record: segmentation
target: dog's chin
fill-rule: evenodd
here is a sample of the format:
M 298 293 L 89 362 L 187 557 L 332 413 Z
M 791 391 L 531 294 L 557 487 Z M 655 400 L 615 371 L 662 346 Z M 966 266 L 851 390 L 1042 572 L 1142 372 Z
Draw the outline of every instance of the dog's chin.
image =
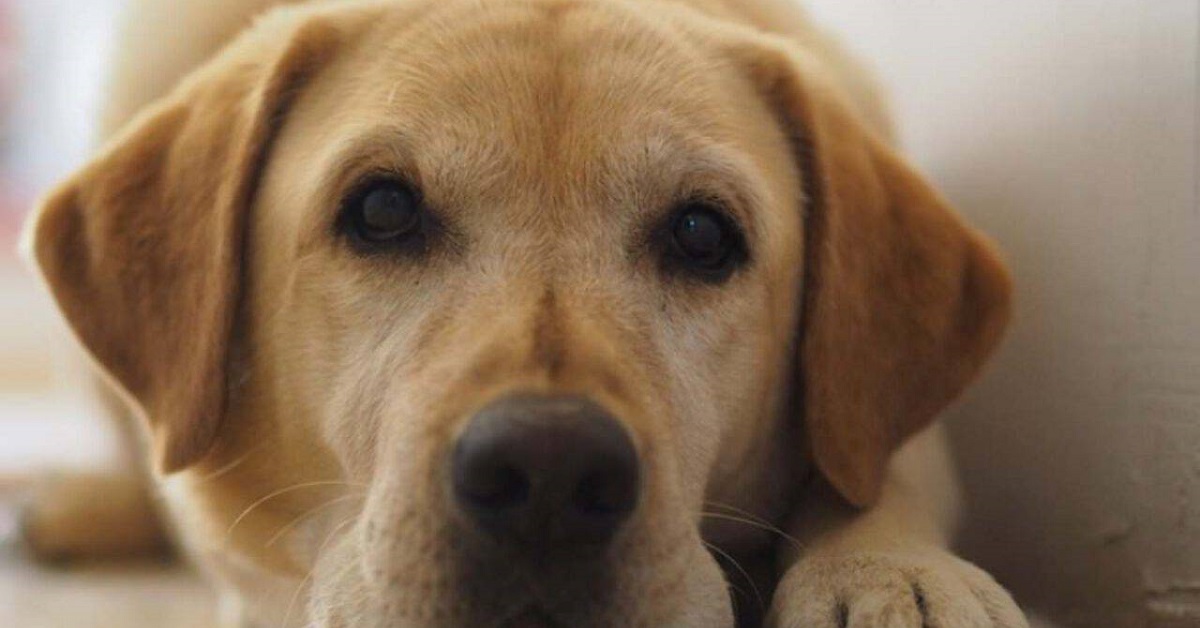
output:
M 559 621 L 552 618 L 539 608 L 535 607 L 532 607 L 520 612 L 514 617 L 505 621 L 501 624 L 502 628 L 559 628 L 565 625 Z
M 735 624 L 731 607 L 720 602 L 724 596 L 723 591 L 690 607 L 665 616 L 655 611 L 635 612 L 631 615 L 658 617 L 653 620 L 631 618 L 630 613 L 597 611 L 587 613 L 586 619 L 574 612 L 560 617 L 536 605 L 528 606 L 506 618 L 492 616 L 488 617 L 476 612 L 460 610 L 449 612 L 446 619 L 421 619 L 404 612 L 398 612 L 388 604 L 370 605 L 314 602 L 309 620 L 301 625 L 322 628 L 427 628 L 432 625 L 459 628 L 614 628 L 636 627 L 691 628 L 734 628 Z
M 667 561 L 660 570 L 645 564 L 641 577 L 633 578 L 630 574 L 616 575 L 608 582 L 567 579 L 534 583 L 520 573 L 522 569 L 489 570 L 487 577 L 449 586 L 441 578 L 380 582 L 368 581 L 370 572 L 348 545 L 323 555 L 314 576 L 306 622 L 300 625 L 334 628 L 353 627 L 424 628 L 431 626 L 486 628 L 600 628 L 638 626 L 680 628 L 732 628 L 734 624 L 732 606 L 721 569 L 701 545 L 695 552 L 684 548 L 672 554 L 681 561 Z

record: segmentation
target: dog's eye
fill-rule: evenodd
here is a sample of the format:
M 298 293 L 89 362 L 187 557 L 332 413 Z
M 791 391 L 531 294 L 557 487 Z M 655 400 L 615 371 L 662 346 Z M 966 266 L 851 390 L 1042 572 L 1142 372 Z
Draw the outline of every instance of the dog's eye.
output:
M 411 187 L 401 182 L 388 180 L 373 183 L 351 198 L 346 207 L 344 219 L 347 226 L 360 241 L 372 244 L 384 244 L 403 240 L 419 233 L 422 225 L 422 209 L 420 199 Z
M 718 281 L 727 278 L 734 268 L 744 257 L 744 241 L 739 230 L 723 212 L 704 204 L 689 203 L 677 210 L 670 229 L 671 253 L 678 264 L 708 280 Z

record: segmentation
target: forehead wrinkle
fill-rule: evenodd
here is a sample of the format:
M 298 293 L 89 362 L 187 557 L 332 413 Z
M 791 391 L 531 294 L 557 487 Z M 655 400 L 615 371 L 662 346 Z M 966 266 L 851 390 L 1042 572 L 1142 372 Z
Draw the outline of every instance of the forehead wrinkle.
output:
M 671 114 L 699 106 L 694 101 L 707 99 L 702 79 L 702 56 L 684 49 L 677 38 L 655 32 L 662 27 L 603 8 L 555 3 L 532 3 L 520 5 L 483 5 L 473 8 L 469 21 L 457 11 L 436 11 L 411 28 L 404 38 L 389 39 L 383 54 L 375 55 L 376 63 L 385 63 L 389 80 L 384 89 L 391 113 L 409 118 L 413 125 L 434 134 L 474 131 L 473 137 L 493 135 L 514 145 L 540 145 L 542 163 L 561 163 L 564 157 L 592 154 L 584 133 L 570 132 L 603 119 L 615 122 L 659 112 Z M 525 169 L 532 182 L 546 173 Z M 679 97 L 679 87 L 689 84 L 687 98 Z
M 527 54 L 529 46 L 544 47 L 551 34 L 545 21 L 536 19 L 538 13 L 523 4 L 481 4 L 465 17 L 454 11 L 436 12 L 428 16 L 405 37 L 390 39 L 384 52 L 375 57 L 398 82 L 407 84 L 407 92 L 416 94 L 426 106 L 406 107 L 404 114 L 420 116 L 422 126 L 437 127 L 438 121 L 460 109 L 494 113 L 499 109 L 529 112 L 527 101 L 536 95 L 537 82 L 529 75 L 546 67 L 545 58 Z
M 721 203 L 745 222 L 750 222 L 754 209 L 763 205 L 762 191 L 767 188 L 748 157 L 736 146 L 693 133 L 675 131 L 662 134 L 655 134 L 646 139 L 631 144 L 621 150 L 626 160 L 634 164 L 628 171 L 633 179 L 622 183 L 624 188 L 635 190 L 649 190 L 661 195 L 644 206 L 643 210 L 652 212 L 663 211 L 663 206 L 695 199 L 713 200 Z
M 760 205 L 770 190 L 754 166 L 753 147 L 745 145 L 737 116 L 730 114 L 723 84 L 712 60 L 685 40 L 655 32 L 655 24 L 632 35 L 636 27 L 623 32 L 617 44 L 605 48 L 604 55 L 588 55 L 570 78 L 582 86 L 572 108 L 568 109 L 561 139 L 567 147 L 553 163 L 578 175 L 575 181 L 563 180 L 567 191 L 592 195 L 590 199 L 605 198 L 634 210 L 632 216 L 662 211 L 690 196 L 719 200 L 743 219 L 749 231 L 754 232 L 752 209 Z M 599 134 L 587 130 L 598 126 L 604 131 Z

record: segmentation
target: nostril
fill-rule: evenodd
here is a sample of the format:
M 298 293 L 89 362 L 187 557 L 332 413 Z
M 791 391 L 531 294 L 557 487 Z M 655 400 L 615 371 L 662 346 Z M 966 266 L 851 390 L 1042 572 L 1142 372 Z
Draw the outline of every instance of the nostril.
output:
M 513 466 L 504 464 L 495 466 L 459 467 L 463 472 L 456 482 L 459 495 L 464 501 L 477 508 L 497 511 L 516 507 L 521 505 L 529 499 L 530 483 L 525 473 Z
M 601 516 L 620 516 L 633 510 L 636 499 L 636 477 L 632 474 L 615 469 L 596 471 L 584 476 L 581 480 L 573 496 L 574 505 L 582 514 Z

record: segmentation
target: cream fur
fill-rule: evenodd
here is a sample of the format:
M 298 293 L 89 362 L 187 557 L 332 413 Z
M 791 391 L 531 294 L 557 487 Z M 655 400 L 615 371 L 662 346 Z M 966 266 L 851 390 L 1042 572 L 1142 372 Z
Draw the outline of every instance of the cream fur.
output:
M 772 626 L 1025 626 L 1004 589 L 946 549 L 957 514 L 957 490 L 943 435 L 930 421 L 972 380 L 998 340 L 1008 316 L 1008 278 L 990 243 L 958 218 L 889 145 L 890 121 L 870 75 L 785 0 L 660 0 L 326 1 L 276 8 L 234 37 L 274 1 L 142 0 L 134 4 L 107 117 L 115 134 L 95 162 L 48 197 L 29 229 L 32 253 L 73 328 L 105 374 L 143 416 L 177 537 L 222 591 L 233 624 L 269 626 L 498 626 L 534 604 L 568 626 L 728 627 L 735 621 L 724 574 L 705 542 L 742 561 L 759 587 L 777 587 L 766 622 Z M 472 411 L 511 390 L 578 392 L 609 406 L 632 433 L 647 471 L 642 506 L 611 547 L 608 567 L 616 584 L 600 608 L 584 608 L 595 584 L 563 567 L 552 587 L 464 550 L 440 484 L 445 450 Z M 336 207 L 353 183 L 382 170 L 415 178 L 450 228 L 423 259 L 364 259 L 332 234 Z M 754 263 L 720 288 L 664 278 L 641 234 L 666 207 L 691 193 L 721 198 L 744 224 Z M 457 564 L 477 565 L 463 581 L 451 576 Z

